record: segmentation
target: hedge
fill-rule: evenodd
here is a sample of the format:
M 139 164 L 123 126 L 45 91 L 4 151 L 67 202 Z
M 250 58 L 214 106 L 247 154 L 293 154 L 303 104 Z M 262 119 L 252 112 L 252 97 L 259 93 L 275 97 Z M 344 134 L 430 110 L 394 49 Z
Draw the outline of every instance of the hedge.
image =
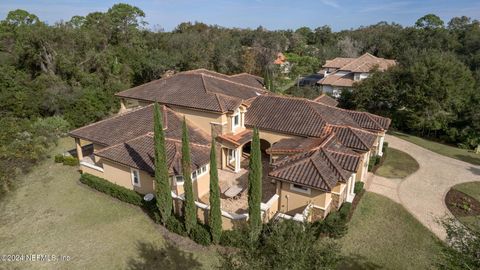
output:
M 221 237 L 220 240 L 220 245 L 225 246 L 240 248 L 246 246 L 249 241 L 249 237 L 247 232 L 243 230 L 235 229 L 233 230 L 228 230 L 222 231 Z
M 203 224 L 199 223 L 197 223 L 195 227 L 191 230 L 190 236 L 192 240 L 199 244 L 206 246 L 210 245 L 212 240 L 211 237 L 209 230 Z
M 94 189 L 107 194 L 122 201 L 133 204 L 139 206 L 144 206 L 143 196 L 138 193 L 134 191 L 110 182 L 104 179 L 87 173 L 83 173 L 80 178 L 80 182 L 89 186 Z
M 324 220 L 315 222 L 314 225 L 316 228 L 318 235 L 323 236 L 327 236 L 333 238 L 340 238 L 344 236 L 347 232 L 348 228 L 347 224 L 352 205 L 351 203 L 343 203 L 341 208 L 335 212 L 331 212 Z
M 59 154 L 55 155 L 54 159 L 55 163 L 63 163 L 64 159 L 64 156 L 62 154 Z
M 70 156 L 64 156 L 63 159 L 63 165 L 73 166 L 77 166 L 79 164 L 79 160 L 77 158 Z
M 354 193 L 357 194 L 361 192 L 363 190 L 364 186 L 364 182 L 358 181 L 360 182 L 356 182 L 354 188 Z
M 169 219 L 167 220 L 166 224 L 166 228 L 170 231 L 179 235 L 183 236 L 187 236 L 187 234 L 185 226 L 181 217 L 178 217 L 174 215 L 171 215 Z

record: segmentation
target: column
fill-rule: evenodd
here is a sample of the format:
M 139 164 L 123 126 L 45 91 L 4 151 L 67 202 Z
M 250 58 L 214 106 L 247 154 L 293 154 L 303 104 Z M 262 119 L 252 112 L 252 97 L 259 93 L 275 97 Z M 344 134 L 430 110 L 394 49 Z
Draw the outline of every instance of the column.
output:
M 83 158 L 83 154 L 81 146 L 81 142 L 79 138 L 75 138 L 76 149 L 77 153 L 77 157 L 80 162 Z
M 126 111 L 127 109 L 125 104 L 125 100 L 123 99 L 121 99 L 120 102 L 120 108 L 119 113 L 122 113 Z
M 381 156 L 383 155 L 383 146 L 385 135 L 384 135 L 380 137 L 378 149 L 378 155 Z
M 239 148 L 235 149 L 235 172 L 239 172 L 241 168 L 240 159 L 240 153 L 241 155 L 240 150 L 242 148 Z

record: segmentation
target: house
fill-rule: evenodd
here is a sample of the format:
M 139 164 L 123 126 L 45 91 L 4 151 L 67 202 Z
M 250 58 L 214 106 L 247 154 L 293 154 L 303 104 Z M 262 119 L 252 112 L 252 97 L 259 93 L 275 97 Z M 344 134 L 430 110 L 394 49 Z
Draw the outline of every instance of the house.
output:
M 328 93 L 337 98 L 340 96 L 342 89 L 347 89 L 352 88 L 353 84 L 366 78 L 369 76 L 372 70 L 384 71 L 391 67 L 396 65 L 396 61 L 377 57 L 365 52 L 365 54 L 357 58 L 342 58 L 338 57 L 331 60 L 327 60 L 323 67 L 322 72 L 324 77 L 317 82 L 322 88 L 323 93 Z
M 365 180 L 370 156 L 382 155 L 383 140 L 390 123 L 389 119 L 368 113 L 345 110 L 335 107 L 336 102 L 328 96 L 321 96 L 314 100 L 281 96 L 264 90 L 261 78 L 248 74 L 226 75 L 202 69 L 179 73 L 135 87 L 116 94 L 122 106 L 117 115 L 69 132 L 74 137 L 81 170 L 143 194 L 154 193 L 153 102 L 161 104 L 166 140 L 167 155 L 172 194 L 178 207 L 183 201 L 183 181 L 181 163 L 181 127 L 185 116 L 190 137 L 192 179 L 199 219 L 208 223 L 209 183 L 209 153 L 213 137 L 216 146 L 223 224 L 224 230 L 240 226 L 248 219 L 247 189 L 248 185 L 248 162 L 253 127 L 259 128 L 264 172 L 261 209 L 265 223 L 272 218 L 287 218 L 303 221 L 311 221 L 323 218 L 340 207 L 344 201 L 352 202 L 354 195 L 353 190 L 356 182 Z M 89 153 L 85 145 L 94 145 Z
M 276 59 L 274 60 L 273 64 L 277 65 L 280 67 L 280 71 L 282 74 L 286 74 L 290 73 L 291 69 L 291 64 L 283 53 L 279 52 L 277 55 Z

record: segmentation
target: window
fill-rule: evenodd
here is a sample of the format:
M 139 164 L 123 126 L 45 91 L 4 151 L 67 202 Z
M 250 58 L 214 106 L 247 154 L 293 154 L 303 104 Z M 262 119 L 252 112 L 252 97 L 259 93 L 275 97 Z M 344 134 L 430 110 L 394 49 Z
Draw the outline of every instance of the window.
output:
M 140 187 L 140 178 L 139 171 L 135 169 L 134 170 L 132 167 L 131 172 L 132 185 Z
M 191 177 L 192 175 L 192 180 L 196 180 L 197 178 L 197 170 L 195 171 L 193 171 Z
M 300 185 L 295 184 L 291 184 L 290 187 L 291 190 L 298 192 L 310 194 L 311 192 L 310 188 Z
M 177 184 L 183 184 L 184 180 L 183 176 L 181 175 L 178 175 L 174 176 L 174 178 Z
M 236 128 L 240 126 L 240 112 L 238 109 L 234 112 L 236 113 L 232 116 L 232 131 L 235 131 Z

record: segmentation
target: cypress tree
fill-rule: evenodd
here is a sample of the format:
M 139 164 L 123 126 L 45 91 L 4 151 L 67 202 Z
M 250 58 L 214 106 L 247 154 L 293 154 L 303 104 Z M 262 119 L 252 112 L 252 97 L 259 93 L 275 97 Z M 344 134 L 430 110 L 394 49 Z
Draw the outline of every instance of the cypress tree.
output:
M 172 211 L 173 201 L 171 195 L 171 189 L 168 170 L 167 162 L 165 141 L 165 137 L 163 129 L 163 118 L 158 103 L 155 103 L 154 108 L 154 137 L 155 159 L 155 178 L 156 194 L 157 206 L 160 212 L 162 222 L 164 226 L 171 215 Z
M 220 202 L 220 194 L 218 174 L 216 156 L 215 141 L 213 138 L 211 147 L 210 158 L 210 172 L 209 170 L 210 178 L 210 192 L 209 201 L 210 205 L 209 218 L 209 226 L 212 239 L 215 244 L 219 243 L 221 237 L 222 231 L 221 207 Z
M 195 227 L 197 222 L 196 213 L 196 209 L 193 191 L 191 175 L 191 165 L 190 150 L 188 132 L 186 121 L 184 116 L 182 132 L 182 168 L 184 183 L 184 192 L 185 196 L 184 209 L 184 215 L 185 227 L 188 234 Z
M 257 240 L 262 228 L 261 210 L 260 206 L 261 202 L 262 190 L 262 166 L 260 144 L 258 129 L 254 128 L 252 141 L 251 146 L 251 152 L 249 164 L 248 187 L 248 195 L 249 217 L 249 223 L 251 240 L 253 241 Z

